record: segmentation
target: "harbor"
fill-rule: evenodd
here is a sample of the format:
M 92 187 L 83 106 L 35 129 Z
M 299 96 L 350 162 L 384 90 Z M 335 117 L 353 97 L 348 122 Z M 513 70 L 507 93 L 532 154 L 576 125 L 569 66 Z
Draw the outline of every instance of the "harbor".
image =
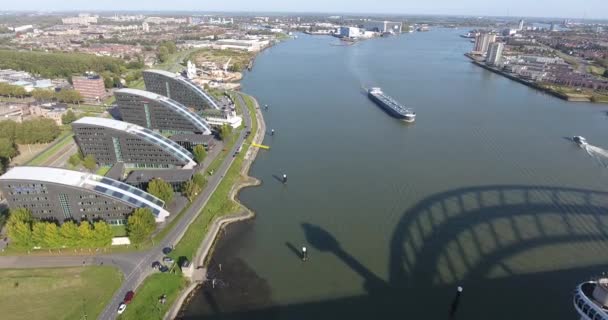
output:
M 223 284 L 196 294 L 184 309 L 183 319 L 290 319 L 447 318 L 458 300 L 453 319 L 578 319 L 573 303 L 576 286 L 607 269 L 608 234 L 605 229 L 608 195 L 606 167 L 600 162 L 607 147 L 608 125 L 605 107 L 589 103 L 567 103 L 477 66 L 464 57 L 472 45 L 458 36 L 463 30 L 435 29 L 431 31 L 365 41 L 353 46 L 336 46 L 338 38 L 303 35 L 262 52 L 256 61 L 256 68 L 243 78 L 243 90 L 270 107 L 262 111 L 268 128 L 276 129 L 275 136 L 268 133 L 261 144 L 269 146 L 272 152 L 259 152 L 249 174 L 263 182 L 259 187 L 242 189 L 238 199 L 256 213 L 256 219 L 229 227 L 216 249 L 209 269 Z M 414 107 L 420 116 L 413 127 L 387 116 L 360 88 L 378 86 L 398 103 Z M 592 144 L 586 151 L 570 140 L 579 134 Z M 307 262 L 302 261 L 301 249 L 307 247 Z M 457 301 L 457 287 L 465 288 Z M 280 181 L 283 174 L 288 174 L 288 183 Z M 541 289 L 545 299 L 537 299 Z

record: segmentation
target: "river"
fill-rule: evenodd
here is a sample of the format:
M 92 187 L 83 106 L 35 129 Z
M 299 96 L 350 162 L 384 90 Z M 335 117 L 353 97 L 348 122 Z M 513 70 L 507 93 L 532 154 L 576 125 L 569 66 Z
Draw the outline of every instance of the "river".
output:
M 267 135 L 264 142 L 272 148 L 259 153 L 250 174 L 264 181 L 261 186 L 242 190 L 240 200 L 258 214 L 255 220 L 228 229 L 210 265 L 210 275 L 218 281 L 197 294 L 185 308 L 184 319 L 382 319 L 552 319 L 577 319 L 571 302 L 575 285 L 608 270 L 608 174 L 600 152 L 588 153 L 564 137 L 582 135 L 600 151 L 608 146 L 608 106 L 565 102 L 475 66 L 463 55 L 473 44 L 457 36 L 463 30 L 439 29 L 426 32 L 369 40 L 345 47 L 332 37 L 302 35 L 260 53 L 253 71 L 246 75 L 241 87 L 270 108 L 264 114 L 268 129 L 276 129 L 275 136 Z M 397 100 L 414 108 L 418 115 L 415 124 L 406 124 L 389 117 L 366 97 L 363 87 L 378 86 Z M 300 246 L 308 246 L 309 260 L 303 263 L 298 256 Z M 465 288 L 461 298 L 454 304 L 457 285 Z M 286 172 L 289 182 L 284 186 L 277 177 Z

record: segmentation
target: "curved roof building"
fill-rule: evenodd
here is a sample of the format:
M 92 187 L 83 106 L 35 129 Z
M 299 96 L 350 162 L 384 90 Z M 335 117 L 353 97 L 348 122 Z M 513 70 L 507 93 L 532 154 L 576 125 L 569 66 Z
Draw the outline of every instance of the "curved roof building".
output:
M 162 95 L 179 102 L 187 107 L 199 110 L 212 108 L 217 109 L 221 108 L 215 99 L 201 88 L 190 80 L 180 75 L 166 71 L 153 69 L 143 71 L 143 76 L 147 92 L 148 91 Z
M 184 105 L 176 101 L 160 95 L 151 92 L 135 89 L 121 89 L 114 92 L 117 104 L 123 120 L 127 122 L 132 123 L 151 129 L 184 133 L 201 133 L 207 135 L 211 134 L 211 127 L 203 118 L 187 109 Z
M 119 162 L 133 165 L 137 167 L 157 167 L 167 168 L 178 167 L 193 168 L 196 164 L 191 153 L 176 143 L 149 129 L 130 123 L 106 118 L 84 117 L 72 123 L 76 141 L 84 155 L 93 155 L 99 164 L 113 164 Z
M 64 221 L 68 219 L 83 220 L 103 219 L 112 224 L 124 224 L 126 217 L 138 208 L 147 208 L 151 210 L 157 222 L 164 221 L 169 214 L 163 207 L 163 201 L 139 189 L 113 179 L 89 173 L 57 168 L 20 166 L 13 168 L 0 177 L 0 188 L 5 196 L 10 208 L 25 208 L 31 211 L 34 217 L 41 219 L 54 219 L 60 221 Z

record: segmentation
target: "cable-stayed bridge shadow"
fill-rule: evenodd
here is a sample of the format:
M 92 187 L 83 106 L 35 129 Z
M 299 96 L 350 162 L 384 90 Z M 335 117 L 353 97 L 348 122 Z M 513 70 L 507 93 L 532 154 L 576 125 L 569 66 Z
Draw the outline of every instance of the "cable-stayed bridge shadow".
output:
M 366 319 L 370 318 L 391 319 L 448 319 L 457 284 L 466 287 L 454 319 L 570 319 L 575 317 L 571 302 L 571 293 L 576 284 L 606 269 L 608 260 L 608 192 L 562 187 L 514 185 L 493 185 L 456 189 L 431 195 L 405 211 L 393 230 L 390 243 L 389 272 L 388 279 L 383 279 L 366 268 L 364 264 L 341 247 L 339 240 L 320 226 L 304 223 L 302 227 L 309 245 L 316 250 L 330 253 L 363 278 L 366 295 L 362 295 L 257 309 L 253 306 L 247 310 L 211 315 L 208 319 L 338 319 L 345 318 Z

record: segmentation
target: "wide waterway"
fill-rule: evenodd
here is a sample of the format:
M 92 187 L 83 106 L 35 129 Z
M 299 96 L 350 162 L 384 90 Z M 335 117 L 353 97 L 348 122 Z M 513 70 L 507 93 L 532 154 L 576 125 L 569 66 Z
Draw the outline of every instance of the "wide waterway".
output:
M 211 275 L 219 280 L 195 296 L 186 309 L 184 319 L 377 319 L 448 319 L 458 284 L 465 288 L 454 315 L 458 319 L 577 319 L 571 300 L 574 287 L 579 283 L 608 270 L 608 170 L 598 147 L 586 152 L 564 137 L 582 134 L 593 145 L 608 147 L 607 106 L 562 101 L 472 65 L 464 55 L 473 44 L 457 36 L 462 30 L 437 29 L 430 32 L 375 39 L 343 47 L 335 38 L 303 35 L 263 52 L 243 82 L 243 90 L 271 107 L 264 114 L 268 129 L 275 128 L 276 134 L 265 139 L 271 150 L 260 152 L 250 174 L 264 181 L 261 186 L 243 190 L 239 198 L 258 214 L 255 220 L 229 229 L 211 264 Z M 390 117 L 368 99 L 361 88 L 378 85 L 397 100 L 417 110 L 416 124 L 405 124 Z M 304 263 L 297 257 L 300 246 L 307 245 L 311 257 Z M 285 186 L 277 180 L 283 172 L 290 178 Z

